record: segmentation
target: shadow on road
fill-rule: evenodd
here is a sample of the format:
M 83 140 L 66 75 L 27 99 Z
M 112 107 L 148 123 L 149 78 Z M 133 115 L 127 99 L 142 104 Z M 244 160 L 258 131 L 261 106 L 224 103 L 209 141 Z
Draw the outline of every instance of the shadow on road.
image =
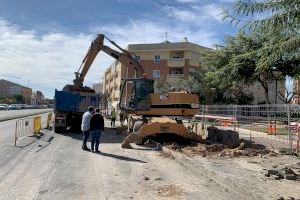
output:
M 147 162 L 140 160 L 124 156 L 117 155 L 103 152 L 97 152 L 99 153 L 95 153 L 103 156 L 105 156 L 121 160 L 134 162 L 147 163 Z
M 101 135 L 100 139 L 100 143 L 122 143 L 123 139 L 120 135 L 116 135 L 115 129 L 109 128 L 105 128 L 105 130 Z M 71 130 L 64 133 L 58 133 L 61 135 L 67 136 L 73 138 L 71 139 L 82 140 L 82 136 L 83 137 L 81 132 L 75 132 Z M 92 137 L 89 137 L 89 142 L 91 138 Z

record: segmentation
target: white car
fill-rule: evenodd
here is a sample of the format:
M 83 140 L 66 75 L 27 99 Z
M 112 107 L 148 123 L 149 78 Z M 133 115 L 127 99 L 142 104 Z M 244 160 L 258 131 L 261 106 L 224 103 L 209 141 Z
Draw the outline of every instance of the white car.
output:
M 0 104 L 0 110 L 8 110 L 8 104 Z

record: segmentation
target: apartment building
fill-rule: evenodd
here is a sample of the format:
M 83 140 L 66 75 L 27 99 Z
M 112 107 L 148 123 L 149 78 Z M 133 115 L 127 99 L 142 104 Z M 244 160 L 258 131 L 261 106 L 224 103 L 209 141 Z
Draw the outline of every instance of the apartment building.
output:
M 127 50 L 133 54 L 138 62 L 140 62 L 148 78 L 154 79 L 154 88 L 156 89 L 158 83 L 170 82 L 182 78 L 187 78 L 190 71 L 197 67 L 201 66 L 201 53 L 206 50 L 210 50 L 208 48 L 189 42 L 185 38 L 185 42 L 179 42 L 173 43 L 169 42 L 148 44 L 132 44 L 128 45 Z M 122 78 L 128 77 L 134 77 L 135 73 L 132 69 L 128 69 L 120 63 L 114 62 L 107 70 L 104 77 L 103 84 L 103 88 L 105 93 L 109 95 L 113 107 L 115 107 L 119 100 L 119 90 Z
M 119 101 L 120 93 L 119 89 L 120 87 L 122 78 L 126 77 L 126 67 L 124 66 L 120 63 L 116 61 L 115 62 L 110 65 L 110 66 L 106 71 L 104 76 L 103 85 L 103 92 L 108 100 L 108 106 L 109 108 L 113 107 L 117 107 L 118 101 Z

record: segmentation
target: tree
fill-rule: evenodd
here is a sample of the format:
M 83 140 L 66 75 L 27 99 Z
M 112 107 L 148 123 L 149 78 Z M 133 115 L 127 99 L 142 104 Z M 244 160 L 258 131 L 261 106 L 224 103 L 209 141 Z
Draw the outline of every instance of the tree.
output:
M 271 68 L 272 65 L 266 68 L 260 69 L 258 64 L 260 61 L 261 56 L 258 52 L 263 46 L 265 41 L 268 39 L 266 35 L 260 34 L 254 34 L 248 35 L 240 31 L 235 37 L 231 36 L 227 36 L 225 39 L 225 46 L 218 46 L 216 50 L 211 52 L 205 56 L 205 62 L 210 69 L 207 74 L 207 78 L 208 82 L 213 83 L 218 86 L 221 90 L 225 90 L 232 89 L 239 91 L 244 91 L 240 89 L 246 85 L 251 85 L 257 81 L 261 84 L 264 89 L 266 102 L 269 104 L 270 102 L 268 94 L 269 85 L 273 80 L 273 76 Z
M 225 11 L 226 17 L 231 19 L 231 23 L 240 24 L 253 30 L 256 29 L 266 29 L 273 30 L 275 27 L 283 30 L 294 31 L 299 31 L 300 17 L 300 5 L 299 1 L 295 0 L 275 0 L 253 1 L 237 0 L 233 8 L 233 11 L 231 12 L 227 10 Z M 244 17 L 249 17 L 253 19 L 245 20 Z M 256 16 L 259 18 L 254 19 L 252 18 Z
M 15 98 L 16 103 L 20 103 L 18 104 L 23 103 L 25 102 L 25 100 L 23 96 L 19 94 L 14 94 L 16 95 L 13 95 L 14 100 Z
M 236 25 L 241 25 L 242 30 L 248 29 L 251 33 L 261 34 L 268 36 L 268 40 L 264 41 L 262 47 L 257 50 L 260 57 L 257 66 L 259 70 L 266 70 L 269 66 L 278 61 L 285 62 L 285 64 L 281 69 L 289 72 L 293 71 L 289 69 L 285 70 L 285 68 L 293 67 L 294 69 L 292 76 L 299 74 L 300 46 L 300 36 L 299 32 L 300 22 L 300 5 L 299 1 L 293 0 L 266 0 L 258 2 L 252 1 L 239 0 L 236 1 L 232 11 L 226 10 L 225 13 L 225 18 L 230 19 L 231 23 Z M 297 66 L 299 70 L 296 70 Z

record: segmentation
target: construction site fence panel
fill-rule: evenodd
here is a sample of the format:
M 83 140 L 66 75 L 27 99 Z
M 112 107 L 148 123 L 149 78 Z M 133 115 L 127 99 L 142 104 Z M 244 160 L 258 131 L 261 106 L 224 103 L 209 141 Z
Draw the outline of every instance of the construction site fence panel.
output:
M 281 105 L 277 104 L 278 105 L 202 105 L 200 108 L 200 112 L 195 116 L 206 126 L 214 126 L 221 129 L 226 129 L 238 131 L 240 138 L 248 140 L 255 145 L 261 145 L 269 148 L 278 150 L 284 148 L 291 148 L 299 153 L 300 127 L 300 105 L 288 104 Z
M 52 113 L 48 113 L 47 118 L 47 119 L 42 120 L 42 115 L 18 119 L 16 122 L 15 133 L 15 146 L 17 146 L 17 140 L 22 137 L 33 134 L 37 134 L 41 132 L 42 127 L 47 127 L 48 125 L 52 120 Z

